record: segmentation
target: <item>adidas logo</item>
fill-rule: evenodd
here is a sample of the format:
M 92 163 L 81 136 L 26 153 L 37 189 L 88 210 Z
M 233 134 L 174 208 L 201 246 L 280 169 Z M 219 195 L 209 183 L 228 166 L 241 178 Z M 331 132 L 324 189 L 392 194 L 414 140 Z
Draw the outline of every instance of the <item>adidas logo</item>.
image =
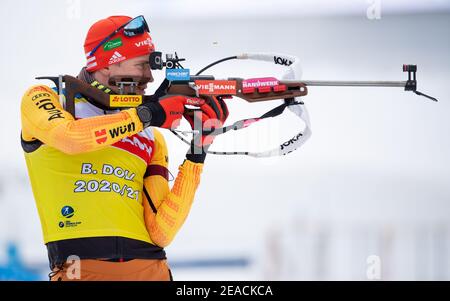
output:
M 126 59 L 126 57 L 122 55 L 117 51 L 115 51 L 111 57 L 109 61 L 109 64 L 113 64 L 124 60 Z

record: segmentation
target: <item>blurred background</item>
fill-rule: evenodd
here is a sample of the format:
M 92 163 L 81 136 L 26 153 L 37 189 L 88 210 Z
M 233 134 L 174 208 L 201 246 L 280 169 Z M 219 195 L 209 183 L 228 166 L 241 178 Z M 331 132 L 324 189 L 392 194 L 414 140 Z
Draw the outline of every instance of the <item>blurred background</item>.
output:
M 85 63 L 83 45 L 86 32 L 95 21 L 111 15 L 144 15 L 147 19 L 156 48 L 164 53 L 177 53 L 188 60 L 182 65 L 194 72 L 217 59 L 246 52 L 276 52 L 298 56 L 302 63 L 304 80 L 405 80 L 401 64 L 418 64 L 418 89 L 439 99 L 438 104 L 398 88 L 355 88 L 311 87 L 304 101 L 309 111 L 313 134 L 310 140 L 299 150 L 281 158 L 261 159 L 232 156 L 208 156 L 199 190 L 190 215 L 175 240 L 166 250 L 176 280 L 450 280 L 450 103 L 450 0 L 373 0 L 237 1 L 176 0 L 110 1 L 43 1 L 2 0 L 0 14 L 2 103 L 6 105 L 0 124 L 3 140 L 0 154 L 0 280 L 46 280 L 48 271 L 47 254 L 20 144 L 20 101 L 25 89 L 38 82 L 33 77 L 45 75 L 76 74 Z M 251 150 L 274 147 L 299 131 L 303 125 L 288 114 L 216 140 L 214 149 Z M 210 69 L 207 73 L 222 77 L 281 76 L 281 71 L 263 63 L 229 62 Z M 239 99 L 229 100 L 230 122 L 246 117 L 258 116 L 280 102 L 251 104 Z M 170 151 L 170 170 L 175 177 L 187 147 L 169 132 L 164 132 Z M 148 92 L 156 89 L 164 74 L 160 71 L 154 73 L 156 81 Z

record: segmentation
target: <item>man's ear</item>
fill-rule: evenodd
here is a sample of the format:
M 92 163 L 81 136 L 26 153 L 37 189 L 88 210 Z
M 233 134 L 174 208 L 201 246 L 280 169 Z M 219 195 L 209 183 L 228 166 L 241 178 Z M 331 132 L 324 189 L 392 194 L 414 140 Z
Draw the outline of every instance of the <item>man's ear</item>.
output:
M 109 78 L 110 74 L 110 69 L 109 67 L 105 67 L 105 68 L 100 69 L 95 72 L 97 72 L 103 77 Z
M 108 83 L 110 76 L 110 68 L 108 67 L 106 67 L 95 71 L 93 75 L 96 80 L 104 85 L 108 85 Z

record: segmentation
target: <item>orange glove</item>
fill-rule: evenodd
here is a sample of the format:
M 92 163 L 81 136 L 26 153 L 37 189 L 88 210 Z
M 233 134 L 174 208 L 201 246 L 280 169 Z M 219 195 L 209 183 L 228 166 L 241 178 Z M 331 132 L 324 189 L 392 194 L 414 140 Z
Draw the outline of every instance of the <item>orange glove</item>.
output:
M 199 106 L 199 110 L 186 110 L 184 116 L 190 124 L 192 129 L 196 129 L 195 124 L 201 124 L 201 136 L 194 136 L 192 143 L 191 153 L 198 154 L 206 154 L 207 150 L 213 142 L 215 135 L 210 133 L 215 129 L 219 128 L 223 126 L 229 114 L 229 112 L 226 104 L 220 96 L 207 96 L 204 103 Z

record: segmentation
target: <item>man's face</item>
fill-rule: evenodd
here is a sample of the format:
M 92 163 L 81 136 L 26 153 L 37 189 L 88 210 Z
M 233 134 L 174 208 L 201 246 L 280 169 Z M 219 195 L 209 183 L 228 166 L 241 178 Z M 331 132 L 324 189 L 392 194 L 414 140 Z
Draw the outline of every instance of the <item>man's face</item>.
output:
M 153 79 L 149 63 L 149 58 L 147 54 L 143 56 L 135 57 L 110 66 L 109 65 L 108 79 L 116 76 L 131 77 L 145 77 L 150 79 L 144 83 L 139 84 L 134 92 L 137 94 L 143 95 L 147 86 L 147 82 L 153 82 Z M 127 87 L 124 92 L 127 94 L 131 91 Z M 110 87 L 116 92 L 118 92 L 118 88 L 114 87 Z

